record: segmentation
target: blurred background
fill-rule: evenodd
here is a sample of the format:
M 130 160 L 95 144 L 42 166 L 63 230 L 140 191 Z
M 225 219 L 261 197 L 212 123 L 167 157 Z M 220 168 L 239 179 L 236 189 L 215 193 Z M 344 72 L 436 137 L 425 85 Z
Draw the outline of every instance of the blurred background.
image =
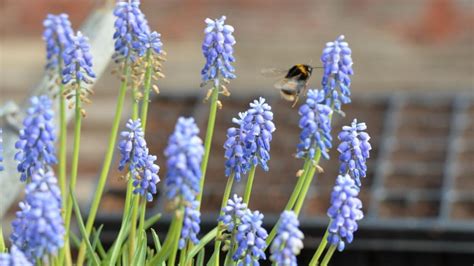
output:
M 149 140 L 161 166 L 165 165 L 163 150 L 178 115 L 194 115 L 203 131 L 206 125 L 208 106 L 202 103 L 204 91 L 199 89 L 201 68 L 205 62 L 200 51 L 205 17 L 216 18 L 226 14 L 228 24 L 234 25 L 237 42 L 235 49 L 237 79 L 229 85 L 232 96 L 222 100 L 224 108 L 219 112 L 209 172 L 206 182 L 203 215 L 204 227 L 213 225 L 225 182 L 223 167 L 224 162 L 222 145 L 232 117 L 247 108 L 249 101 L 261 95 L 265 95 L 274 109 L 277 130 L 274 137 L 269 173 L 257 172 L 255 191 L 249 207 L 265 212 L 268 224 L 272 223 L 285 204 L 295 182 L 295 173 L 303 163 L 291 157 L 298 141 L 297 110 L 281 100 L 272 85 L 274 80 L 260 76 L 261 69 L 270 67 L 287 68 L 296 63 L 319 65 L 319 57 L 325 44 L 343 33 L 352 48 L 355 74 L 352 82 L 353 104 L 344 107 L 347 117 L 334 120 L 335 131 L 355 118 L 367 122 L 374 147 L 369 165 L 369 174 L 361 193 L 366 215 L 354 242 L 345 252 L 334 256 L 333 265 L 342 265 L 350 261 L 353 265 L 449 265 L 473 264 L 474 258 L 474 0 L 346 0 L 324 1 L 298 0 L 294 1 L 244 0 L 213 1 L 205 0 L 142 0 L 142 8 L 152 28 L 161 33 L 168 60 L 164 66 L 165 79 L 159 81 L 161 94 L 154 98 L 150 115 Z M 41 37 L 43 20 L 48 13 L 68 13 L 76 30 L 103 1 L 29 0 L 0 0 L 1 9 L 0 20 L 0 107 L 8 100 L 23 101 L 44 75 L 45 49 Z M 88 115 L 83 124 L 78 194 L 82 205 L 86 210 L 95 187 L 97 172 L 100 168 L 112 119 L 119 82 L 110 72 L 112 64 L 107 72 L 97 80 L 92 104 L 86 107 Z M 322 162 L 325 173 L 320 175 L 311 189 L 303 211 L 302 222 L 308 248 L 301 256 L 301 263 L 306 262 L 319 242 L 327 223 L 326 213 L 330 193 L 337 171 L 337 154 L 333 151 L 331 162 Z M 113 238 L 124 196 L 124 184 L 117 171 L 110 173 L 108 187 L 99 222 L 110 224 L 104 235 Z M 6 232 L 17 207 L 15 203 L 2 220 Z M 321 72 L 314 71 L 309 87 L 319 88 Z M 152 211 L 163 211 L 163 203 L 158 200 L 157 206 L 149 206 Z M 160 174 L 164 178 L 166 170 L 163 166 Z

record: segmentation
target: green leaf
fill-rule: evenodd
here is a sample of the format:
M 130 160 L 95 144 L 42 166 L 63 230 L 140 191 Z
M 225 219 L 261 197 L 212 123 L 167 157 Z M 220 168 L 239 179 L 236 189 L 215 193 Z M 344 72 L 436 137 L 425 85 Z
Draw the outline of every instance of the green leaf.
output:
M 73 232 L 71 230 L 69 233 L 71 241 L 72 239 L 72 243 L 73 243 L 75 248 L 79 248 L 80 246 L 80 241 L 79 237 Z
M 156 252 L 157 254 L 161 249 L 161 245 L 158 234 L 156 232 L 152 227 L 151 231 Z
M 202 249 L 213 239 L 216 237 L 217 233 L 217 227 L 216 227 L 205 235 L 196 246 L 195 246 L 190 250 L 188 251 L 188 255 L 186 261 L 191 261 L 200 251 Z
M 2 253 L 6 252 L 6 247 L 4 241 L 2 229 L 2 225 L 0 223 L 0 253 Z
M 101 232 L 103 229 L 104 225 L 102 224 L 101 224 L 98 229 L 93 228 L 92 235 L 92 247 L 95 251 L 97 246 L 100 240 L 100 236 Z
M 146 237 L 141 237 L 141 241 L 137 242 L 139 243 L 139 247 L 135 252 L 134 258 L 133 261 L 132 265 L 144 265 L 146 257 L 147 246 L 147 242 Z M 141 235 L 145 235 L 145 232 L 143 231 L 139 234 Z
M 112 249 L 112 253 L 110 253 L 110 256 L 109 265 L 114 265 L 118 258 L 123 245 L 123 242 L 127 233 L 125 233 L 129 230 L 130 224 L 131 213 L 128 213 L 128 214 L 124 221 L 122 221 L 122 225 L 120 229 L 119 233 L 115 242 L 113 245 Z M 128 252 L 123 252 L 126 253 Z
M 88 237 L 87 238 L 87 233 L 82 218 L 79 206 L 76 199 L 74 191 L 72 187 L 70 187 L 70 196 L 72 200 L 74 210 L 78 224 L 82 237 L 85 242 L 88 254 L 88 256 L 90 259 L 93 265 L 97 265 L 98 266 L 100 265 L 100 261 L 97 255 L 94 251 Z
M 156 223 L 158 222 L 158 221 L 162 216 L 162 214 L 160 213 L 158 213 L 145 220 L 145 224 L 144 228 L 145 230 L 148 229 Z
M 196 264 L 198 266 L 203 266 L 204 264 L 205 253 L 205 249 L 201 249 L 201 251 L 199 252 Z

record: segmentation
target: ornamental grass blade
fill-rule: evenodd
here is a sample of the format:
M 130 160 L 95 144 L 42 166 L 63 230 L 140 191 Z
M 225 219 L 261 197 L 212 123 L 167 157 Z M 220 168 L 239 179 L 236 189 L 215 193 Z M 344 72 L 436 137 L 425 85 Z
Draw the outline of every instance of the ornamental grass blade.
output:
M 74 191 L 72 187 L 69 188 L 70 195 L 73 205 L 74 210 L 78 224 L 82 237 L 85 241 L 87 250 L 87 255 L 92 264 L 95 265 L 99 266 L 100 265 L 100 261 L 93 249 L 89 239 L 87 236 L 87 234 L 81 214 L 80 210 Z
M 202 249 L 213 239 L 216 237 L 217 233 L 217 227 L 214 228 L 214 229 L 209 232 L 201 239 L 200 240 L 198 244 L 191 249 L 188 253 L 188 255 L 186 261 L 191 261 L 199 252 Z
M 101 254 L 98 247 L 99 247 L 99 243 L 101 246 L 100 239 L 100 235 L 103 229 L 104 225 L 102 223 L 97 230 L 94 227 L 92 234 L 92 246 L 93 250 L 97 250 L 97 252 L 103 259 L 105 254 Z
M 205 253 L 205 249 L 201 249 L 201 250 L 198 255 L 196 263 L 197 266 L 203 266 L 204 264 Z

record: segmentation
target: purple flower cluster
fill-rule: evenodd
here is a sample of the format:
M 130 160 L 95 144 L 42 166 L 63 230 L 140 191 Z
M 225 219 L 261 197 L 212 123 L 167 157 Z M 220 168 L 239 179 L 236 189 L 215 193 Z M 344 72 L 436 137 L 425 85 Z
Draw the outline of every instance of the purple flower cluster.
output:
M 37 190 L 29 192 L 28 190 L 24 202 L 19 203 L 21 210 L 16 213 L 16 218 L 12 223 L 13 230 L 9 240 L 15 245 L 32 261 L 45 258 L 49 254 L 56 254 L 59 249 L 64 245 L 64 235 L 65 231 L 62 217 L 61 216 L 61 207 L 60 203 L 52 192 L 47 190 Z
M 297 152 L 296 156 L 299 158 L 303 158 L 304 156 L 308 155 L 310 159 L 314 159 L 316 151 L 319 148 L 323 157 L 329 159 L 328 151 L 332 146 L 330 115 L 332 114 L 332 109 L 324 103 L 324 92 L 316 90 L 308 90 L 306 102 L 299 108 L 299 114 L 301 117 L 299 122 L 299 126 L 302 130 L 300 134 L 300 142 L 297 146 Z
M 363 218 L 362 203 L 358 197 L 359 190 L 354 181 L 348 174 L 337 176 L 336 184 L 333 189 L 331 196 L 330 208 L 328 209 L 327 214 L 331 219 L 328 229 L 329 234 L 327 239 L 329 244 L 337 246 L 339 251 L 343 251 L 346 244 L 353 242 L 353 234 L 358 228 L 357 222 Z
M 46 191 L 50 192 L 53 197 L 57 199 L 57 200 L 61 205 L 61 193 L 57 183 L 58 183 L 57 179 L 52 169 L 49 168 L 45 170 L 43 169 L 39 169 L 32 174 L 30 178 L 31 182 L 26 185 L 25 190 L 25 194 L 31 194 L 37 191 Z
M 259 259 L 267 259 L 264 250 L 267 246 L 265 241 L 268 236 L 267 231 L 262 227 L 263 219 L 263 215 L 258 211 L 251 212 L 247 211 L 241 219 L 241 223 L 238 227 L 235 237 L 237 248 L 235 252 L 232 256 L 232 259 L 237 262 L 237 265 L 259 265 Z
M 165 150 L 165 155 L 167 158 L 167 167 L 168 171 L 166 179 L 167 196 L 170 200 L 176 197 L 181 197 L 183 201 L 193 202 L 200 189 L 200 184 L 201 172 L 200 165 L 204 152 L 202 141 L 198 136 L 199 130 L 193 118 L 189 118 L 179 117 L 173 133 L 170 137 L 167 148 Z
M 300 252 L 303 247 L 303 241 L 304 236 L 299 227 L 299 222 L 296 214 L 292 211 L 284 211 L 281 215 L 277 234 L 270 248 L 271 254 L 272 254 L 270 258 L 276 265 L 293 266 L 298 265 L 296 257 Z
M 16 148 L 21 150 L 15 155 L 15 159 L 19 161 L 18 170 L 21 174 L 21 181 L 29 181 L 25 190 L 26 194 L 25 201 L 20 203 L 21 211 L 17 211 L 17 216 L 12 224 L 13 228 L 11 238 L 12 243 L 18 247 L 31 260 L 45 257 L 56 252 L 63 244 L 64 227 L 61 215 L 61 195 L 57 184 L 57 180 L 50 166 L 56 162 L 54 146 L 55 135 L 53 121 L 54 115 L 51 108 L 51 101 L 47 96 L 31 97 L 31 105 L 27 111 L 27 115 L 23 123 L 24 127 L 20 132 L 20 138 L 16 144 Z
M 166 178 L 166 194 L 169 200 L 177 199 L 179 204 L 178 208 L 184 207 L 184 221 L 179 245 L 182 249 L 188 239 L 196 243 L 198 242 L 197 235 L 199 231 L 200 214 L 197 208 L 199 203 L 196 201 L 196 197 L 199 192 L 200 188 L 201 169 L 200 168 L 201 161 L 204 154 L 204 148 L 201 140 L 198 135 L 199 130 L 193 118 L 189 118 L 179 117 L 173 133 L 170 137 L 167 148 L 165 150 L 165 155 L 167 158 L 167 166 L 168 172 Z
M 184 213 L 184 218 L 182 230 L 181 235 L 179 242 L 179 248 L 182 249 L 184 248 L 188 239 L 195 244 L 199 243 L 197 236 L 200 230 L 200 213 L 198 209 L 197 210 L 199 202 L 195 201 L 188 206 L 185 206 Z
M 115 52 L 113 58 L 118 62 L 125 60 L 130 60 L 133 62 L 141 55 L 145 49 L 144 44 L 141 40 L 146 39 L 149 41 L 151 36 L 147 20 L 139 7 L 141 2 L 137 0 L 132 0 L 130 1 L 118 1 L 114 10 L 114 14 L 116 18 L 114 26 L 115 30 L 113 37 L 115 41 Z M 156 40 L 153 44 L 157 44 Z M 153 40 L 157 38 L 152 38 Z
M 17 168 L 21 175 L 20 180 L 24 182 L 40 169 L 48 169 L 49 166 L 57 162 L 54 145 L 55 139 L 55 128 L 53 122 L 54 114 L 52 110 L 52 102 L 45 94 L 39 97 L 35 96 L 30 99 L 31 106 L 27 109 L 27 115 L 23 122 L 24 127 L 20 132 L 19 140 L 16 142 L 15 147 L 20 150 L 16 153 L 15 158 L 19 163 Z
M 76 36 L 73 37 L 70 45 L 65 49 L 64 54 L 64 62 L 65 66 L 62 73 L 63 75 L 63 84 L 67 84 L 72 81 L 76 83 L 84 82 L 87 83 L 92 83 L 91 79 L 96 77 L 94 72 L 92 68 L 92 56 L 90 52 L 90 46 L 88 42 L 88 37 L 83 36 L 81 32 L 77 32 Z
M 143 33 L 141 33 L 138 37 L 138 41 L 142 44 L 140 45 L 135 45 L 135 49 L 137 49 L 137 52 L 140 57 L 145 55 L 146 51 L 150 48 L 155 54 L 159 54 L 162 53 L 162 48 L 163 44 L 161 40 L 161 34 L 160 34 L 155 31 L 151 32 L 147 31 Z
M 328 42 L 322 52 L 321 61 L 323 64 L 324 72 L 321 83 L 325 94 L 327 98 L 325 103 L 329 106 L 331 106 L 336 110 L 341 110 L 341 104 L 346 104 L 351 102 L 350 96 L 351 94 L 350 90 L 351 80 L 350 76 L 354 74 L 352 67 L 353 63 L 351 56 L 352 51 L 349 47 L 348 43 L 344 41 L 344 36 L 342 35 L 332 42 Z
M 43 25 L 44 26 L 43 39 L 46 44 L 46 48 L 47 60 L 46 69 L 51 70 L 59 66 L 62 67 L 63 53 L 72 43 L 74 34 L 67 14 L 62 14 L 56 15 L 48 14 L 46 19 L 44 20 Z
M 17 246 L 13 245 L 10 250 L 10 253 L 0 253 L 0 266 L 33 266 L 33 263 L 32 263 L 27 259 L 23 253 Z
M 349 174 L 351 178 L 353 178 L 358 186 L 361 186 L 360 177 L 366 177 L 367 168 L 366 161 L 370 155 L 371 146 L 369 142 L 370 138 L 367 132 L 363 131 L 367 129 L 366 123 L 357 123 L 357 119 L 354 119 L 350 126 L 344 126 L 338 136 L 338 137 L 341 142 L 337 149 L 341 153 L 339 159 L 341 163 L 339 171 L 341 175 Z
M 227 139 L 224 145 L 226 162 L 225 163 L 225 175 L 228 177 L 233 174 L 236 181 L 239 182 L 241 179 L 242 175 L 246 173 L 250 169 L 248 161 L 248 157 L 246 154 L 245 146 L 243 142 L 246 138 L 246 134 L 244 130 L 240 129 L 243 123 L 243 120 L 247 114 L 246 112 L 242 113 L 239 113 L 239 118 L 233 118 L 233 122 L 239 126 L 237 127 L 232 127 L 227 130 Z
M 128 130 L 121 133 L 121 139 L 118 145 L 121 157 L 119 164 L 119 170 L 122 171 L 127 167 L 127 169 L 130 173 L 133 180 L 133 184 L 135 188 L 134 193 L 139 194 L 146 197 L 148 201 L 153 201 L 153 195 L 157 193 L 156 185 L 160 180 L 158 174 L 160 167 L 155 164 L 156 156 L 150 155 L 144 136 L 140 119 L 134 121 L 131 119 L 127 122 L 126 126 Z
M 234 75 L 235 70 L 231 63 L 236 61 L 233 55 L 233 46 L 236 42 L 233 35 L 234 29 L 232 26 L 224 24 L 227 17 L 223 16 L 219 19 L 214 20 L 207 18 L 205 21 L 207 25 L 204 31 L 205 35 L 202 47 L 202 51 L 205 58 L 206 62 L 201 72 L 203 83 L 206 83 L 210 81 L 214 81 L 214 86 L 217 86 L 219 82 L 219 78 L 232 79 L 236 78 L 235 73 Z
M 3 131 L 1 127 L 0 129 L 0 172 L 4 170 L 4 167 L 2 163 L 3 163 Z
M 245 139 L 242 140 L 245 147 L 245 151 L 248 162 L 251 166 L 260 164 L 265 171 L 268 171 L 268 167 L 267 163 L 270 158 L 270 143 L 272 139 L 272 134 L 275 130 L 275 126 L 273 122 L 273 114 L 271 110 L 271 106 L 266 103 L 264 98 L 260 97 L 259 100 L 255 100 L 251 103 L 246 115 L 243 119 L 241 125 L 241 130 L 245 132 Z
M 242 201 L 244 200 L 235 193 L 232 198 L 227 200 L 227 205 L 222 209 L 222 213 L 218 219 L 218 221 L 223 223 L 227 231 L 232 232 L 234 228 L 239 226 L 243 216 L 247 214 L 249 211 L 247 207 L 247 204 Z

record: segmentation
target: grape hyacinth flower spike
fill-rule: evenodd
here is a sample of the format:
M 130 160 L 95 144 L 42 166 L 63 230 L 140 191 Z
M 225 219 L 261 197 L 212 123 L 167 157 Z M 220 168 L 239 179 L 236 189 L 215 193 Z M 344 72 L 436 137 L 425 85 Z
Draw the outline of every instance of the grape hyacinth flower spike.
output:
M 63 84 L 67 84 L 71 82 L 79 83 L 83 82 L 89 84 L 93 81 L 91 80 L 96 77 L 94 72 L 92 68 L 92 56 L 90 52 L 90 46 L 88 42 L 88 38 L 84 36 L 81 32 L 77 32 L 77 34 L 73 38 L 71 45 L 65 50 L 64 55 L 65 67 L 63 71 L 64 78 L 63 79 Z
M 267 163 L 270 158 L 270 143 L 272 139 L 272 133 L 276 130 L 273 120 L 273 114 L 271 110 L 271 106 L 266 103 L 264 98 L 260 97 L 258 100 L 254 100 L 254 102 L 250 103 L 250 107 L 242 121 L 240 130 L 245 131 L 245 138 L 243 141 L 245 148 L 245 155 L 248 159 L 248 163 L 252 166 L 260 165 L 265 171 L 268 171 L 268 167 Z
M 62 14 L 56 15 L 48 14 L 46 19 L 44 20 L 43 25 L 45 29 L 43 33 L 43 39 L 46 44 L 46 54 L 47 58 L 46 69 L 51 71 L 53 75 L 56 75 L 57 68 L 63 68 L 63 54 L 69 47 L 73 42 L 73 38 L 74 34 L 67 14 Z
M 197 238 L 196 236 L 199 232 L 200 216 L 196 197 L 200 189 L 200 183 L 201 173 L 200 166 L 204 151 L 202 140 L 198 137 L 199 130 L 193 118 L 188 118 L 180 117 L 176 125 L 173 133 L 170 137 L 167 148 L 165 150 L 165 155 L 167 158 L 167 167 L 168 171 L 165 182 L 166 186 L 166 194 L 167 198 L 176 203 L 175 210 L 184 209 L 184 222 L 181 234 L 180 244 L 180 248 L 184 248 L 184 243 L 188 238 L 196 244 Z
M 27 111 L 27 115 L 23 122 L 24 127 L 20 132 L 19 140 L 16 142 L 15 147 L 20 150 L 16 153 L 15 158 L 19 163 L 17 168 L 21 175 L 20 180 L 24 182 L 40 169 L 45 169 L 46 171 L 49 167 L 57 162 L 54 145 L 55 139 L 55 127 L 53 123 L 54 114 L 52 110 L 52 101 L 45 95 L 40 96 L 35 96 L 30 99 L 30 106 Z
M 249 162 L 249 158 L 245 150 L 245 145 L 243 141 L 246 137 L 245 131 L 241 127 L 244 119 L 247 114 L 246 112 L 242 113 L 239 113 L 239 118 L 233 118 L 232 120 L 238 127 L 232 127 L 227 130 L 227 139 L 224 145 L 226 162 L 225 163 L 225 174 L 228 178 L 233 174 L 236 181 L 239 182 L 241 179 L 242 175 L 247 173 L 250 168 Z
M 241 220 L 241 224 L 238 226 L 234 241 L 236 241 L 237 248 L 235 252 L 232 256 L 232 259 L 237 262 L 237 265 L 259 265 L 259 259 L 267 259 L 264 250 L 267 246 L 265 241 L 268 235 L 266 230 L 262 226 L 263 214 L 257 211 L 253 212 L 248 211 L 243 216 Z
M 232 198 L 227 200 L 227 205 L 222 209 L 222 213 L 218 219 L 218 221 L 222 222 L 224 227 L 228 232 L 232 232 L 235 228 L 239 226 L 241 222 L 243 216 L 247 214 L 248 211 L 247 204 L 242 201 L 244 200 L 235 193 Z
M 270 248 L 271 254 L 272 254 L 270 258 L 276 265 L 289 266 L 297 266 L 297 261 L 296 257 L 300 252 L 303 247 L 303 243 L 302 241 L 304 237 L 303 233 L 299 230 L 299 223 L 298 219 L 296 215 L 293 211 L 284 211 L 281 215 L 277 235 L 272 244 Z
M 366 177 L 367 169 L 366 161 L 370 155 L 371 146 L 369 142 L 370 137 L 366 131 L 367 127 L 365 123 L 358 123 L 356 118 L 354 119 L 350 126 L 344 126 L 338 136 L 338 137 L 341 142 L 337 149 L 340 153 L 339 159 L 341 163 L 339 173 L 342 175 L 349 174 L 349 176 L 355 180 L 357 186 L 361 186 L 360 177 Z
M 352 67 L 353 63 L 351 55 L 352 52 L 347 42 L 344 41 L 344 36 L 340 35 L 334 42 L 328 42 L 322 52 L 321 61 L 323 65 L 324 71 L 321 83 L 326 97 L 326 104 L 333 107 L 336 111 L 341 111 L 341 105 L 352 102 L 350 98 L 351 94 L 350 88 L 351 84 L 351 77 L 354 73 Z
M 336 246 L 339 251 L 343 251 L 346 245 L 353 241 L 353 234 L 358 228 L 357 222 L 363 218 L 362 205 L 361 200 L 357 197 L 359 193 L 359 189 L 352 178 L 347 174 L 337 176 L 336 184 L 333 189 L 331 196 L 330 208 L 328 209 L 327 214 L 331 219 L 328 229 L 328 235 L 327 240 L 329 244 Z
M 121 133 L 121 140 L 119 143 L 119 149 L 121 157 L 118 170 L 123 171 L 127 166 L 127 170 L 130 172 L 133 179 L 134 193 L 139 194 L 146 197 L 148 201 L 153 201 L 153 195 L 157 193 L 156 185 L 160 180 L 158 174 L 160 167 L 155 164 L 156 156 L 150 155 L 144 136 L 140 119 L 134 120 L 130 119 L 126 124 L 127 130 Z
M 0 265 L 3 266 L 33 266 L 33 263 L 30 262 L 23 253 L 17 246 L 13 245 L 10 249 L 10 253 L 0 253 Z
M 203 85 L 207 84 L 208 82 L 213 81 L 216 88 L 219 84 L 219 79 L 223 79 L 228 80 L 237 78 L 234 74 L 235 70 L 232 64 L 235 60 L 233 53 L 233 46 L 236 42 L 233 35 L 234 29 L 231 25 L 225 25 L 226 16 L 223 16 L 219 19 L 214 20 L 207 18 L 205 21 L 207 25 L 204 31 L 205 35 L 202 45 L 202 51 L 206 61 L 201 73 Z
M 13 230 L 10 239 L 12 243 L 22 250 L 23 253 L 32 261 L 36 259 L 45 259 L 50 254 L 55 255 L 60 248 L 64 245 L 64 236 L 65 232 L 63 220 L 61 216 L 61 207 L 60 202 L 53 196 L 51 191 L 36 190 L 28 191 L 27 188 L 26 193 L 25 201 L 20 203 L 21 210 L 16 213 L 16 218 L 12 223 Z
M 325 101 L 325 95 L 323 91 L 313 90 L 308 90 L 306 102 L 299 108 L 299 116 L 300 114 L 299 126 L 302 130 L 300 134 L 300 142 L 297 146 L 296 158 L 302 158 L 307 156 L 311 159 L 314 159 L 317 149 L 319 148 L 323 157 L 329 159 L 328 151 L 332 146 L 330 115 L 332 114 L 332 109 L 324 103 Z
M 143 40 L 144 36 L 140 40 L 140 36 L 144 34 L 146 36 L 151 33 L 146 19 L 139 7 L 141 2 L 137 0 L 132 0 L 130 1 L 118 1 L 114 10 L 114 15 L 117 17 L 114 24 L 115 32 L 113 36 L 115 51 L 113 58 L 117 63 L 121 62 L 126 63 L 128 61 L 134 62 L 143 54 L 144 48 Z

